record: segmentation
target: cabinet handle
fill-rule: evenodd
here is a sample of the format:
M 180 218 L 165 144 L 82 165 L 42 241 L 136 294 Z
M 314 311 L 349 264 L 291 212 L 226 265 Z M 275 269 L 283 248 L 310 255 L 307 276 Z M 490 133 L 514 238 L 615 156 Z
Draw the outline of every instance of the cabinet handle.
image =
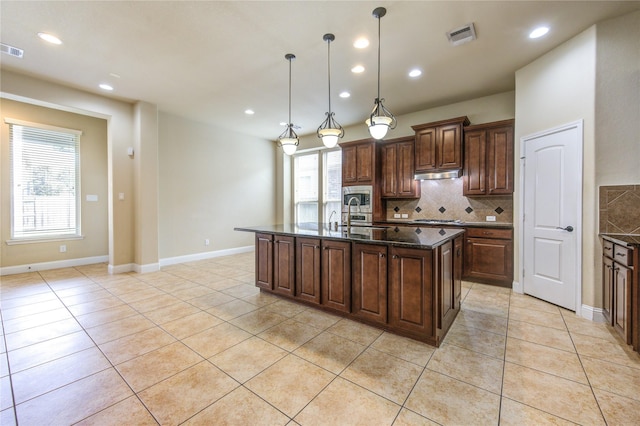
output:
M 615 253 L 615 256 L 624 257 L 626 257 L 626 254 L 622 253 Z
M 329 248 L 330 247 L 326 246 L 325 245 L 324 250 L 328 250 Z
M 314 247 L 317 249 L 320 249 L 320 246 L 318 245 Z
M 386 256 L 382 253 L 380 253 L 379 256 L 380 258 L 384 258 Z
M 609 251 L 613 248 L 609 247 L 606 247 L 603 249 L 608 250 L 609 250 Z
M 393 255 L 392 257 L 393 259 L 397 259 L 399 257 L 397 255 Z

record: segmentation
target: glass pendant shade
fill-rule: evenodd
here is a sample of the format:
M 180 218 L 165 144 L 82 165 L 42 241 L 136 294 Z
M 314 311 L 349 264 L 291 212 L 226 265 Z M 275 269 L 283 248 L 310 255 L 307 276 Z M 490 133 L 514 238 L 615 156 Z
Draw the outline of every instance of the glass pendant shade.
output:
M 342 127 L 334 118 L 334 114 L 331 110 L 331 90 L 330 67 L 330 43 L 335 40 L 335 36 L 332 34 L 325 34 L 322 39 L 327 42 L 328 46 L 328 91 L 329 107 L 325 121 L 321 124 L 317 130 L 317 136 L 322 140 L 325 147 L 332 148 L 337 145 L 339 138 L 343 137 L 344 131 Z
M 330 128 L 322 129 L 318 131 L 320 135 L 324 145 L 328 148 L 332 148 L 336 146 L 340 137 L 341 137 L 343 132 L 341 130 Z
M 291 63 L 294 58 L 295 60 L 295 55 L 289 53 L 285 55 L 285 59 L 289 62 L 289 120 L 286 128 L 284 132 L 279 136 L 278 141 L 278 147 L 282 148 L 285 154 L 289 155 L 293 155 L 296 151 L 299 144 L 299 140 L 298 136 L 294 130 L 293 131 L 294 126 L 291 121 Z
M 382 116 L 375 116 L 371 119 L 367 119 L 366 123 L 369 128 L 370 136 L 377 140 L 383 139 L 386 135 L 391 126 L 392 120 L 390 117 Z

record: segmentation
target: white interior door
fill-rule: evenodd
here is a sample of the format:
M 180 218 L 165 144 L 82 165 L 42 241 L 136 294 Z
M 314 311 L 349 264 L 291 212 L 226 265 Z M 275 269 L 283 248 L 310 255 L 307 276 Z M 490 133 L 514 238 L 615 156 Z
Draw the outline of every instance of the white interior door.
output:
M 523 218 L 523 289 L 525 293 L 575 311 L 580 304 L 581 280 L 581 236 L 582 150 L 582 123 L 578 122 L 523 138 L 522 143 L 524 179 L 523 186 L 524 195 Z

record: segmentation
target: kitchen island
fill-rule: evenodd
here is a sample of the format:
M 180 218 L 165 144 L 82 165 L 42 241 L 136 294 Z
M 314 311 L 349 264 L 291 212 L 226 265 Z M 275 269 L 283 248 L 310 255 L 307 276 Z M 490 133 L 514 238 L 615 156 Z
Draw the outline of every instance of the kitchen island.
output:
M 332 227 L 327 224 L 292 224 L 235 228 L 235 230 L 255 233 L 256 284 L 262 291 L 289 298 L 295 301 L 345 316 L 358 321 L 437 346 L 440 344 L 460 309 L 462 269 L 462 236 L 466 230 L 453 227 L 419 228 L 404 226 L 379 227 L 373 226 Z

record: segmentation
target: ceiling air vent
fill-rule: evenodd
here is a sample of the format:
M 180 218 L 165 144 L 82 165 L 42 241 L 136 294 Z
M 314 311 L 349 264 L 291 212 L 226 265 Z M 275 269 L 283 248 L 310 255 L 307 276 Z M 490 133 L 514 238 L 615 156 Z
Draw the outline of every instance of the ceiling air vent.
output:
M 469 42 L 476 39 L 476 35 L 474 26 L 473 22 L 462 27 L 453 30 L 447 33 L 447 37 L 450 43 L 454 46 Z
M 22 58 L 24 53 L 25 52 L 21 49 L 2 43 L 0 43 L 1 51 L 2 53 L 6 53 L 10 55 L 18 58 Z

